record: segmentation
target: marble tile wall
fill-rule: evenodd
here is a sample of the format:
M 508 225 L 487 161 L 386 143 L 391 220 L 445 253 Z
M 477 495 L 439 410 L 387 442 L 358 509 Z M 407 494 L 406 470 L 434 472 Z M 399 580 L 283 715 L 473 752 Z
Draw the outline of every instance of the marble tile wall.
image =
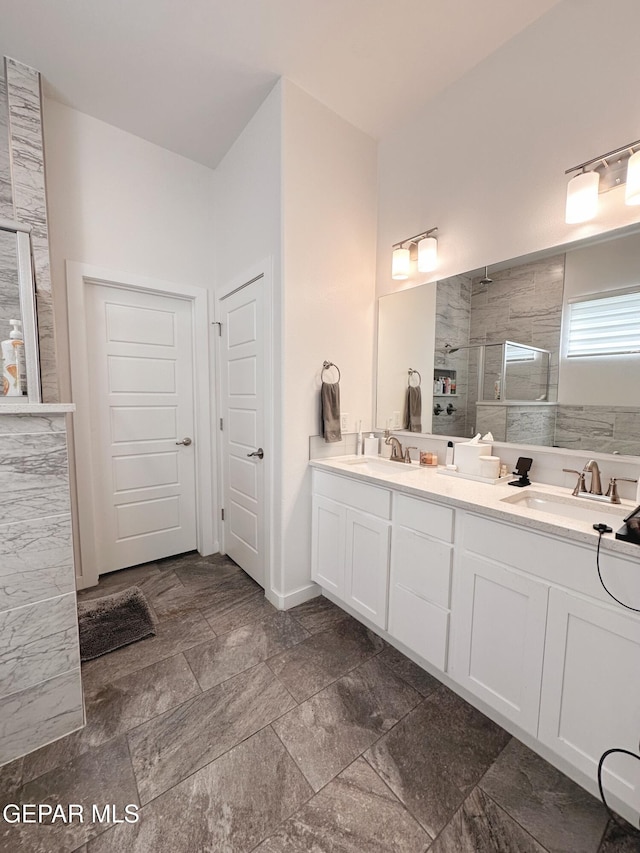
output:
M 515 405 L 485 404 L 479 403 L 477 407 L 477 430 L 483 433 L 491 431 L 496 441 L 505 441 L 517 444 L 533 444 L 543 446 L 552 446 L 556 443 L 554 432 L 556 412 L 560 407 L 555 405 Z
M 65 424 L 64 415 L 43 416 L 0 414 L 0 765 L 83 726 L 83 714 L 69 494 Z
M 10 218 L 30 225 L 33 259 L 35 274 L 43 402 L 59 402 L 54 331 L 54 322 L 47 222 L 41 104 L 40 76 L 38 72 L 12 59 L 5 58 L 3 79 L 0 85 L 0 103 L 4 103 L 4 111 L 0 105 L 0 213 L 4 209 Z M 7 186 L 7 164 L 10 164 L 10 185 Z M 3 115 L 8 132 L 3 132 Z
M 442 435 L 468 436 L 469 349 L 464 349 L 449 355 L 445 354 L 444 348 L 447 343 L 453 346 L 467 344 L 470 335 L 472 282 L 468 276 L 458 275 L 437 283 L 436 290 L 436 309 L 434 371 L 437 375 L 438 368 L 456 371 L 456 397 L 434 396 L 434 405 L 439 402 L 444 411 L 432 418 L 432 433 Z M 448 415 L 446 409 L 449 403 L 457 410 Z M 428 430 L 428 418 L 423 427 Z
M 9 134 L 8 107 L 6 83 L 4 75 L 0 69 L 0 218 L 14 220 L 13 196 L 12 192 L 9 147 Z
M 619 406 L 579 406 L 559 405 L 557 414 L 555 432 L 555 445 L 562 447 L 632 455 L 640 455 L 640 408 Z
M 549 400 L 557 400 L 558 373 L 564 270 L 564 255 L 558 255 L 543 260 L 491 273 L 492 284 L 481 284 L 479 277 L 472 281 L 470 344 L 494 343 L 509 340 L 546 349 L 552 352 L 550 375 Z M 532 392 L 526 399 L 536 399 Z

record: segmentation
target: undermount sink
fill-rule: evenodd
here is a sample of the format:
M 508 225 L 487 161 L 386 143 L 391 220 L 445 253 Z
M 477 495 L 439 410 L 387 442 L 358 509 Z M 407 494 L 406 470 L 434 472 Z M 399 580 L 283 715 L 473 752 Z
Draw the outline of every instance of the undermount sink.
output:
M 628 509 L 619 505 L 604 502 L 588 501 L 587 499 L 570 496 L 553 495 L 542 492 L 524 490 L 500 500 L 505 503 L 524 507 L 553 515 L 557 517 L 582 521 L 592 524 L 597 523 L 609 523 L 615 530 L 615 525 L 621 523 L 623 518 L 628 514 Z
M 345 460 L 340 463 L 357 472 L 379 475 L 394 476 L 419 471 L 420 467 L 418 463 L 407 464 L 374 457 L 356 457 L 351 460 Z

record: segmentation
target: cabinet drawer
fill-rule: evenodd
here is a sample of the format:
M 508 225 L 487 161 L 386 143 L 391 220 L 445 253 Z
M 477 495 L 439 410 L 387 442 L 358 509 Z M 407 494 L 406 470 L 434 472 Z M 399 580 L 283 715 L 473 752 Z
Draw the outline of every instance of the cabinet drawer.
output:
M 335 500 L 352 508 L 361 510 L 384 519 L 389 520 L 391 516 L 391 491 L 350 479 L 330 474 L 323 471 L 314 470 L 313 481 L 313 493 Z
M 449 543 L 453 542 L 453 528 L 454 512 L 451 508 L 414 498 L 401 494 L 395 494 L 394 522 L 403 526 Z
M 400 586 L 392 586 L 389 618 L 389 633 L 398 640 L 442 671 L 446 670 L 446 663 L 449 622 L 449 612 L 417 596 L 410 591 Z
M 450 607 L 450 592 L 453 549 L 451 545 L 427 537 L 423 535 L 401 527 L 395 527 L 392 541 L 391 580 L 392 584 L 399 584 L 414 593 L 446 609 Z

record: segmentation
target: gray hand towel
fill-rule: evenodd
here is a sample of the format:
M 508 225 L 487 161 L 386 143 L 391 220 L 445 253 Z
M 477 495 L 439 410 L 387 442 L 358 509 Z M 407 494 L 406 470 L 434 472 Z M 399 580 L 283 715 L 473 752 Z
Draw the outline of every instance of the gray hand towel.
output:
M 323 434 L 326 442 L 336 442 L 341 440 L 340 417 L 340 394 L 339 383 L 327 383 L 323 382 L 321 389 L 321 396 L 323 427 Z
M 405 401 L 405 405 L 403 423 L 403 428 L 413 432 L 422 432 L 421 417 L 422 413 L 421 386 L 408 386 Z

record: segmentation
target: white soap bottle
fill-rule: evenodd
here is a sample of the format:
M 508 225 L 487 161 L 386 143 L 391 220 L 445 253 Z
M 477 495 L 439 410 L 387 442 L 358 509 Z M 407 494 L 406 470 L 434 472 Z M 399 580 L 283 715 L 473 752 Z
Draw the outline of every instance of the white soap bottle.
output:
M 0 346 L 3 360 L 2 379 L 2 393 L 6 396 L 21 396 L 26 393 L 26 374 L 24 354 L 24 344 L 20 320 L 10 319 L 12 329 L 8 339 L 1 342 Z

